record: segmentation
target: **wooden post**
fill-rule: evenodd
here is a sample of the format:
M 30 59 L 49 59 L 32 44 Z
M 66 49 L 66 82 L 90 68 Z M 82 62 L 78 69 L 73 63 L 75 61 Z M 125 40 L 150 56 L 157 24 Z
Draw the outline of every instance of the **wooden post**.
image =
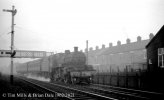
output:
M 117 86 L 119 86 L 119 66 L 117 66 L 118 71 L 117 72 Z
M 112 75 L 112 69 L 110 65 L 110 86 L 112 82 L 111 83 Z
M 49 64 L 51 64 L 50 60 L 50 56 L 48 57 L 49 69 L 49 76 L 50 78 L 51 70 L 51 65 Z
M 125 69 L 126 77 L 125 75 L 126 82 L 125 83 L 127 88 L 128 86 L 128 66 L 126 66 L 126 71 Z

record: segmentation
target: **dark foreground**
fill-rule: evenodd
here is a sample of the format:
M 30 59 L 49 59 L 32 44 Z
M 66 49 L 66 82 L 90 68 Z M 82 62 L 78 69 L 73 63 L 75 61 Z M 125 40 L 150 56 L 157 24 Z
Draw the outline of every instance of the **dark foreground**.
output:
M 45 91 L 42 90 L 35 87 L 36 86 L 31 86 L 31 85 L 16 78 L 14 78 L 14 81 L 12 85 L 10 82 L 10 76 L 8 75 L 0 75 L 0 100 L 53 100 L 58 98 L 43 97 L 42 95 L 45 94 Z

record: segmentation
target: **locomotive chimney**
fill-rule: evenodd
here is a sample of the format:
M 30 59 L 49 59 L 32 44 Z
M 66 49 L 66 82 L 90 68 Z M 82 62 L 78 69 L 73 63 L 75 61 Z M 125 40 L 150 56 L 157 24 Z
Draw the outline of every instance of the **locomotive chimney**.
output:
M 78 52 L 78 47 L 74 47 L 74 52 Z

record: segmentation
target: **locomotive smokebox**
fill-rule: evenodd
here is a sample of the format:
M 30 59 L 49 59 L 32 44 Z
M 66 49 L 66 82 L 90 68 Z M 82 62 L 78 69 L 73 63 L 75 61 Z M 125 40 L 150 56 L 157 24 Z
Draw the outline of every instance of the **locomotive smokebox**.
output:
M 74 47 L 74 52 L 78 52 L 78 47 Z

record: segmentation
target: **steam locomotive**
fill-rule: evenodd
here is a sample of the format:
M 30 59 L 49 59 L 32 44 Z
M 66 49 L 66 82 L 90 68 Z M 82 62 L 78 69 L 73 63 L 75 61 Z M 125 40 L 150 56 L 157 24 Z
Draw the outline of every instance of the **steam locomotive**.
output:
M 38 76 L 49 77 L 51 81 L 52 82 L 56 81 L 60 81 L 62 82 L 75 84 L 78 83 L 86 83 L 90 84 L 92 81 L 92 75 L 93 75 L 95 71 L 91 65 L 87 65 L 86 62 L 86 57 L 84 53 L 79 51 L 78 52 L 78 47 L 74 47 L 74 52 L 70 52 L 69 50 L 65 50 L 65 53 L 58 53 L 53 55 L 53 56 L 29 62 L 21 64 L 18 64 L 20 65 L 16 67 L 16 71 L 19 73 L 24 74 L 34 74 Z

